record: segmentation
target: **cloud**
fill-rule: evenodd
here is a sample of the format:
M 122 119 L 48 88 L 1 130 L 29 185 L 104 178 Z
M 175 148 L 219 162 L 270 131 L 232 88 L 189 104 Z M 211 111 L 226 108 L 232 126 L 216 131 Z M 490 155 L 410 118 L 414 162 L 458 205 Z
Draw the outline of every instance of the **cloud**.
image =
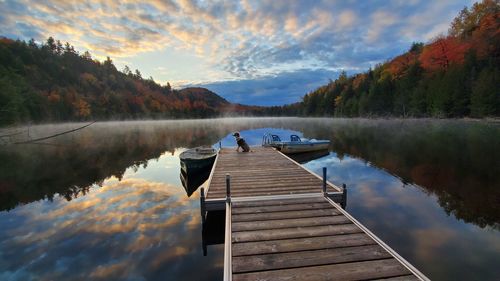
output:
M 286 75 L 306 69 L 344 69 L 350 71 L 360 71 L 390 58 L 408 49 L 413 41 L 425 41 L 440 33 L 446 32 L 449 22 L 468 1 L 399 1 L 365 1 L 361 2 L 341 1 L 277 1 L 271 0 L 249 1 L 212 1 L 180 0 L 128 1 L 114 2 L 100 0 L 74 1 L 47 0 L 34 2 L 26 0 L 14 1 L 7 0 L 0 2 L 0 7 L 4 12 L 0 18 L 1 30 L 7 31 L 6 36 L 23 39 L 33 38 L 43 42 L 49 35 L 71 43 L 81 50 L 89 50 L 95 57 L 132 58 L 155 52 L 159 55 L 166 50 L 174 50 L 188 54 L 206 68 L 210 73 L 184 72 L 176 75 L 175 71 L 168 73 L 154 73 L 154 67 L 148 68 L 147 64 L 132 65 L 132 68 L 140 68 L 143 73 L 161 81 L 169 80 L 175 84 L 181 84 L 175 80 L 200 81 L 217 81 L 259 79 L 279 73 Z M 180 59 L 172 56 L 164 63 L 170 68 L 183 63 Z
M 300 101 L 300 98 L 308 91 L 327 83 L 331 79 L 339 75 L 337 71 L 321 69 L 313 70 L 303 69 L 290 72 L 283 72 L 273 75 L 250 79 L 246 79 L 211 83 L 198 85 L 209 89 L 217 93 L 232 102 L 250 105 L 279 105 L 285 103 L 291 103 Z M 195 86 L 193 85 L 184 85 L 187 86 Z

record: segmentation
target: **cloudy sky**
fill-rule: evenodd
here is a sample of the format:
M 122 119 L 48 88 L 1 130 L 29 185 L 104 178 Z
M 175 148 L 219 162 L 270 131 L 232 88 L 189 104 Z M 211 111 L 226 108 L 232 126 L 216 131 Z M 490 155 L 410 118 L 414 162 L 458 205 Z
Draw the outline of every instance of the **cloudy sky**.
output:
M 145 78 L 151 76 L 162 85 L 168 81 L 176 88 L 191 86 L 204 86 L 218 93 L 232 102 L 261 105 L 277 105 L 299 101 L 304 94 L 336 78 L 342 69 L 350 73 L 360 72 L 407 50 L 414 41 L 426 42 L 447 30 L 451 21 L 464 6 L 470 6 L 473 1 L 459 0 L 397 0 L 367 1 L 341 0 L 317 1 L 254 0 L 232 1 L 178 0 L 123 1 L 93 0 L 55 0 L 21 1 L 0 0 L 0 36 L 23 39 L 33 38 L 42 43 L 49 35 L 64 42 L 69 41 L 79 52 L 90 51 L 97 60 L 111 57 L 120 70 L 127 64 L 131 69 L 139 69 Z

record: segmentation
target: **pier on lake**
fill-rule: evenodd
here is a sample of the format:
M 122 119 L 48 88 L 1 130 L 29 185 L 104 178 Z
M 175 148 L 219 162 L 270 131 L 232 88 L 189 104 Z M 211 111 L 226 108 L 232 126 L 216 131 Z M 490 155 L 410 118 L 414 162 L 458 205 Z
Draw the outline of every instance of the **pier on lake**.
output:
M 424 275 L 344 210 L 347 198 L 347 187 L 340 188 L 327 181 L 325 168 L 321 177 L 308 170 L 287 156 L 272 148 L 252 147 L 251 152 L 239 153 L 233 148 L 223 148 L 218 153 L 209 178 L 207 188 L 201 190 L 201 214 L 204 221 L 208 211 L 226 210 L 225 233 L 224 280 L 369 280 L 373 279 L 396 280 L 428 280 Z

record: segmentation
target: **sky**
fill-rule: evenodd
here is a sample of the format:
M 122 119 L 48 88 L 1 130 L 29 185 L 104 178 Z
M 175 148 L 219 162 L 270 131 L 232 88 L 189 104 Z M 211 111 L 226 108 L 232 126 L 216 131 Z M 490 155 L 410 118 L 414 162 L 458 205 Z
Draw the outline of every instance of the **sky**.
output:
M 351 74 L 365 71 L 374 66 L 408 50 L 413 42 L 428 42 L 437 36 L 446 33 L 452 20 L 463 7 L 472 5 L 474 1 L 456 0 L 375 0 L 371 1 L 337 0 L 321 1 L 249 0 L 235 1 L 178 0 L 122 1 L 94 0 L 49 0 L 27 1 L 0 0 L 0 36 L 25 40 L 33 38 L 38 42 L 43 42 L 50 36 L 73 45 L 80 52 L 89 51 L 95 59 L 103 60 L 109 55 L 119 70 L 128 65 L 132 70 L 139 69 L 144 78 L 151 77 L 162 85 L 168 83 L 178 89 L 190 86 L 206 87 L 222 96 L 231 102 L 252 105 L 281 105 L 300 101 L 303 95 L 337 78 L 341 70 Z

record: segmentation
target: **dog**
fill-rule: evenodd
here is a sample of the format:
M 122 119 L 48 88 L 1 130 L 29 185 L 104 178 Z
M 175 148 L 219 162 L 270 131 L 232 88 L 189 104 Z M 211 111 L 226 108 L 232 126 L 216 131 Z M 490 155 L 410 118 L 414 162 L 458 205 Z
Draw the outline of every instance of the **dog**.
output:
M 241 137 L 239 132 L 236 132 L 232 135 L 235 137 L 237 144 L 238 147 L 237 147 L 236 151 L 239 152 L 240 147 L 242 148 L 242 152 L 249 152 L 250 150 L 250 148 L 244 139 L 242 138 Z

